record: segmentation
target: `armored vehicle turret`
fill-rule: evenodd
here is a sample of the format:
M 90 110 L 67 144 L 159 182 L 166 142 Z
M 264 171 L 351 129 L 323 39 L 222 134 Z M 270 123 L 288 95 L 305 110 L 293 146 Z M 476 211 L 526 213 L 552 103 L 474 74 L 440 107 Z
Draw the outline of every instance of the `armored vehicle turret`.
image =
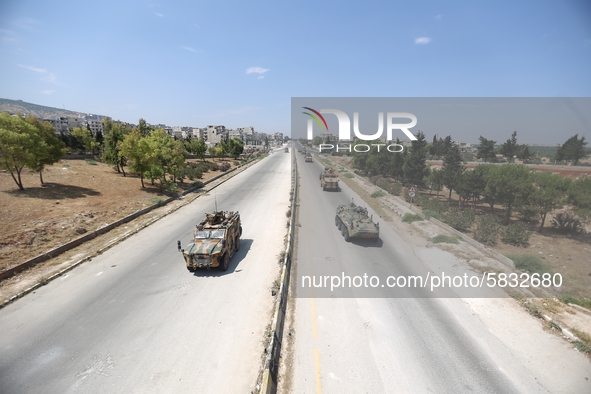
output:
M 335 223 L 347 242 L 352 238 L 371 239 L 376 242 L 379 238 L 379 223 L 374 223 L 367 210 L 365 207 L 357 206 L 353 203 L 346 205 L 339 205 L 336 210 Z

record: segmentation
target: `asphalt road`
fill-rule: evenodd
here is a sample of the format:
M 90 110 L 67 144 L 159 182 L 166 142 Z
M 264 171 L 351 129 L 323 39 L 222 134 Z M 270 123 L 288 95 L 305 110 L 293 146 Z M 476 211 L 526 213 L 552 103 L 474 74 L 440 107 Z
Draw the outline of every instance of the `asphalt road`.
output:
M 248 393 L 254 388 L 260 368 L 266 327 L 270 322 L 273 304 L 271 286 L 279 271 L 278 256 L 284 248 L 291 170 L 290 155 L 278 151 L 191 203 L 58 279 L 0 310 L 0 393 Z M 219 209 L 240 211 L 243 229 L 241 248 L 232 258 L 227 273 L 214 270 L 189 273 L 175 244 L 179 239 L 185 246 L 190 240 L 195 224 L 203 218 L 205 212 L 214 210 L 215 200 Z
M 539 323 L 524 312 L 507 306 L 510 300 L 483 299 L 479 312 L 468 301 L 457 298 L 428 298 L 390 293 L 380 287 L 370 289 L 356 288 L 331 292 L 327 289 L 303 287 L 302 276 L 347 275 L 352 277 L 366 274 L 384 279 L 388 275 L 406 275 L 426 272 L 430 263 L 446 260 L 454 265 L 453 256 L 436 248 L 422 249 L 408 243 L 394 228 L 383 223 L 380 227 L 380 242 L 346 242 L 336 227 L 334 221 L 336 206 L 354 201 L 360 205 L 363 201 L 341 181 L 341 192 L 323 192 L 318 179 L 323 166 L 317 161 L 305 164 L 303 155 L 297 156 L 300 179 L 300 206 L 293 280 L 297 281 L 293 327 L 293 342 L 281 393 L 440 393 L 591 392 L 588 361 L 559 338 L 542 331 Z M 373 212 L 375 221 L 381 220 Z

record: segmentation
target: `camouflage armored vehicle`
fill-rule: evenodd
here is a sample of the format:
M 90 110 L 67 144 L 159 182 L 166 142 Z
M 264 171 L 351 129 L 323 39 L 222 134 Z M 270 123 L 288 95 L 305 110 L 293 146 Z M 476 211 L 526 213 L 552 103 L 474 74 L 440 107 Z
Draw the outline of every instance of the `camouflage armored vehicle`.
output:
M 324 191 L 329 190 L 340 190 L 339 184 L 339 180 L 338 176 L 334 170 L 334 169 L 329 167 L 325 167 L 324 171 L 320 173 L 320 184 Z
M 194 271 L 198 268 L 205 268 L 209 269 L 215 267 L 222 271 L 227 271 L 229 264 L 229 260 L 240 247 L 240 239 L 242 230 L 239 212 L 228 212 L 220 211 L 212 213 L 206 213 L 206 218 L 201 221 L 195 228 L 193 241 L 188 245 L 186 250 L 181 249 L 181 242 L 178 240 L 178 249 L 182 252 L 188 271 Z
M 374 223 L 366 208 L 352 204 L 338 206 L 336 210 L 335 223 L 347 242 L 352 238 L 356 238 L 371 239 L 376 242 L 379 238 L 379 223 Z
M 309 153 L 307 153 L 305 157 L 305 162 L 313 162 L 313 159 L 311 154 Z

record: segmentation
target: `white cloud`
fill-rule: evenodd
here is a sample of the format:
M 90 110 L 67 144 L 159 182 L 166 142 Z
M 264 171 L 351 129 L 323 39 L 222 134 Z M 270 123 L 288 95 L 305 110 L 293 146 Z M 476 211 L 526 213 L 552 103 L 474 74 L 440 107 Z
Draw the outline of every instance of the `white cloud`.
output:
M 186 46 L 182 46 L 182 48 L 188 51 L 195 53 L 200 53 L 201 51 L 201 50 Z
M 56 91 L 54 90 L 43 90 L 42 93 L 46 95 L 49 95 L 54 93 Z
M 23 65 L 19 64 L 18 66 L 26 69 L 32 71 L 40 73 L 47 73 L 47 69 L 34 67 L 32 66 L 27 65 Z
M 443 15 L 439 14 L 435 16 L 434 19 L 437 20 L 442 20 L 442 16 Z
M 246 70 L 246 74 L 256 73 L 257 74 L 264 74 L 270 70 L 259 67 L 251 67 Z
M 428 44 L 431 40 L 431 38 L 429 37 L 419 37 L 414 40 L 415 44 L 420 45 L 424 45 Z
M 161 13 L 157 12 L 154 12 L 154 16 L 155 15 L 159 17 L 165 17 L 165 15 Z
M 34 67 L 29 65 L 24 65 L 18 64 L 19 67 L 38 73 L 44 74 L 43 81 L 49 82 L 54 84 L 58 84 L 57 77 L 54 73 L 48 71 L 47 69 L 43 68 Z

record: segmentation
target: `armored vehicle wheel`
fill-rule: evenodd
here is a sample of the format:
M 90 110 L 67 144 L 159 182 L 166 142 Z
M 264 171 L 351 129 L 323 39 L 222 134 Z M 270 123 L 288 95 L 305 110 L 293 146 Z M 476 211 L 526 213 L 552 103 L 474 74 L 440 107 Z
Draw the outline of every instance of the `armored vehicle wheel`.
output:
M 335 215 L 335 224 L 338 228 L 339 226 L 339 224 L 340 220 L 337 215 L 336 217 Z
M 350 240 L 350 238 L 348 230 L 344 225 L 343 227 L 343 234 L 345 241 L 349 242 Z
M 229 255 L 227 252 L 222 259 L 222 263 L 218 266 L 219 270 L 223 271 L 227 271 L 227 270 L 229 266 Z
M 195 268 L 191 267 L 187 267 L 188 271 L 193 272 L 195 272 Z
M 326 191 L 326 187 L 324 185 L 323 187 L 323 191 Z
M 237 237 L 236 242 L 236 246 L 235 250 L 238 251 L 240 248 L 240 239 L 241 238 Z

